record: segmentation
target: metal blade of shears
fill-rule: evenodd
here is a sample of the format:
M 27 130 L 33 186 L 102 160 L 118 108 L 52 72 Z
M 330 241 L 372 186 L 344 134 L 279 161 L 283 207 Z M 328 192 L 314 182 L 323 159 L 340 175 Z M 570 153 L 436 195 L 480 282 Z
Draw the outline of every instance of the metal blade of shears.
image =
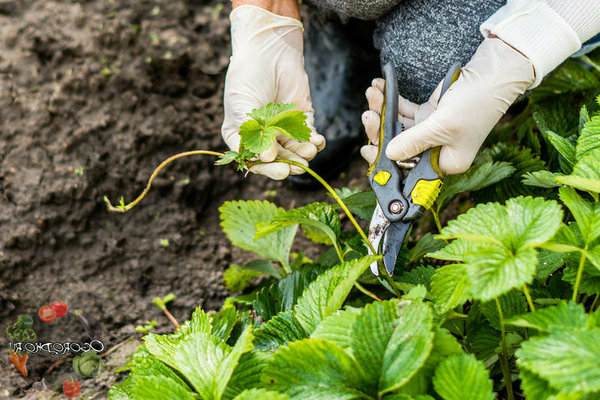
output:
M 392 276 L 394 271 L 397 258 L 411 225 L 411 222 L 403 222 L 399 223 L 394 223 L 389 226 L 385 233 L 382 250 L 384 265 L 389 276 Z
M 373 249 L 378 253 L 381 241 L 390 225 L 389 220 L 385 216 L 379 204 L 377 204 L 370 222 L 368 238 L 371 245 Z M 379 274 L 378 262 L 376 261 L 370 264 L 371 272 L 376 276 L 380 275 Z M 373 255 L 373 253 L 369 247 L 368 255 Z

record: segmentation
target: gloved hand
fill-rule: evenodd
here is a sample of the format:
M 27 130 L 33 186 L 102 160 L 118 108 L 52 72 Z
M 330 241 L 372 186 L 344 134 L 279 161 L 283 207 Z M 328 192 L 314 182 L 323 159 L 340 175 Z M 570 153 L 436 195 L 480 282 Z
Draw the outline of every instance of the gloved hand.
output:
M 442 83 L 438 86 L 426 104 L 418 105 L 407 100 L 400 96 L 398 105 L 399 119 L 405 126 L 405 130 L 390 142 L 385 150 L 387 156 L 392 160 L 403 161 L 411 158 L 432 147 L 442 146 L 439 161 L 440 169 L 447 174 L 455 174 L 467 171 L 486 137 L 511 104 L 534 82 L 535 76 L 532 63 L 522 54 L 498 38 L 487 38 L 482 43 L 468 64 L 463 68 L 460 76 L 438 103 Z M 370 110 L 362 114 L 362 121 L 368 136 L 372 143 L 377 144 L 381 110 L 383 102 L 384 79 L 375 79 L 366 92 Z M 377 146 L 364 146 L 361 150 L 361 154 L 371 165 L 374 161 L 377 154 Z
M 282 163 L 270 163 L 277 158 L 292 160 L 306 165 L 325 145 L 325 138 L 317 133 L 314 127 L 314 111 L 312 106 L 307 75 L 304 69 L 303 48 L 303 28 L 301 22 L 293 18 L 278 15 L 253 5 L 242 5 L 234 9 L 231 14 L 232 55 L 225 82 L 224 99 L 224 121 L 222 127 L 222 136 L 230 149 L 238 152 L 240 143 L 239 126 L 248 119 L 247 113 L 271 102 L 295 103 L 298 110 L 304 111 L 307 116 L 307 124 L 312 131 L 310 142 L 299 142 L 281 134 L 276 135 L 276 140 L 270 148 L 259 155 L 260 160 L 269 163 L 254 166 L 249 170 L 278 180 L 283 179 L 290 174 L 300 174 L 305 171 L 297 167 Z

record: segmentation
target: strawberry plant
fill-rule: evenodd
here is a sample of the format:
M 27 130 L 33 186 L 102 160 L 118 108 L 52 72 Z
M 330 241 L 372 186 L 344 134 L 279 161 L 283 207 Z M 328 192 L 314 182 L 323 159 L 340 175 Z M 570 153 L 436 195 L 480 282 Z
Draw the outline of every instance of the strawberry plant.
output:
M 231 265 L 224 274 L 225 286 L 239 295 L 228 298 L 219 313 L 207 313 L 199 308 L 170 335 L 146 334 L 143 344 L 120 371 L 129 371 L 126 380 L 110 389 L 109 399 L 197 399 L 214 400 L 275 399 L 480 400 L 491 399 L 595 399 L 600 397 L 600 178 L 600 98 L 590 97 L 591 89 L 600 87 L 599 73 L 569 62 L 533 93 L 525 110 L 511 122 L 495 131 L 473 166 L 463 174 L 447 178 L 429 217 L 420 220 L 421 231 L 433 232 L 414 239 L 400 251 L 394 277 L 373 277 L 367 267 L 380 256 L 367 256 L 369 244 L 353 214 L 368 220 L 376 203 L 371 192 L 332 188 L 309 168 L 300 166 L 323 184 L 335 202 L 315 203 L 287 211 L 268 201 L 229 201 L 220 208 L 222 227 L 232 244 L 255 255 L 246 265 Z M 255 155 L 271 144 L 276 130 L 302 141 L 302 116 L 286 105 L 271 105 L 253 112 L 241 132 L 241 152 L 187 152 L 170 159 L 192 154 L 220 155 L 219 165 L 235 161 L 242 170 L 256 163 Z M 299 227 L 309 239 L 328 248 L 315 261 L 290 251 Z M 348 217 L 357 231 L 343 231 L 339 212 Z M 459 211 L 459 216 L 442 225 L 444 210 Z M 149 188 L 135 202 L 110 209 L 123 212 L 138 203 Z M 470 201 L 457 195 L 469 190 Z M 257 286 L 252 283 L 257 276 L 264 277 Z

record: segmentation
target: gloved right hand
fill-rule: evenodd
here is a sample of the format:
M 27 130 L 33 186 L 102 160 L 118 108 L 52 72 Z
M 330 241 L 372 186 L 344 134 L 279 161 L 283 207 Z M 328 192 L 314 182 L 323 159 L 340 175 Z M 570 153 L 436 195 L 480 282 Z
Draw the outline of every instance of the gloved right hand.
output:
M 426 104 L 418 105 L 399 96 L 398 117 L 406 128 L 402 133 L 391 140 L 385 150 L 386 154 L 391 160 L 404 161 L 418 155 L 429 148 L 441 146 L 439 165 L 442 171 L 447 174 L 455 174 L 464 172 L 469 168 L 485 138 L 516 98 L 532 85 L 535 79 L 535 74 L 533 66 L 529 59 L 500 39 L 491 37 L 484 40 L 469 62 L 462 69 L 460 76 L 440 100 L 441 82 Z M 384 80 L 376 79 L 366 93 L 369 104 L 370 111 L 363 113 L 362 119 L 367 135 L 373 143 L 377 144 L 381 110 L 384 98 Z M 377 146 L 365 146 L 360 150 L 363 157 L 371 164 L 377 156 Z
M 250 118 L 246 114 L 271 102 L 295 103 L 298 110 L 305 111 L 307 124 L 311 131 L 310 142 L 299 142 L 279 133 L 271 148 L 260 154 L 258 159 L 267 163 L 253 166 L 250 171 L 278 180 L 284 179 L 290 174 L 300 174 L 305 172 L 298 167 L 282 163 L 272 163 L 276 158 L 292 160 L 305 165 L 325 146 L 325 138 L 317 133 L 314 127 L 314 114 L 309 89 L 308 78 L 304 69 L 302 23 L 296 19 L 275 14 L 256 6 L 244 5 L 235 8 L 231 14 L 232 55 L 225 82 L 224 99 L 224 107 L 225 115 L 222 127 L 222 135 L 229 148 L 234 151 L 239 151 L 240 138 L 239 133 L 239 126 Z

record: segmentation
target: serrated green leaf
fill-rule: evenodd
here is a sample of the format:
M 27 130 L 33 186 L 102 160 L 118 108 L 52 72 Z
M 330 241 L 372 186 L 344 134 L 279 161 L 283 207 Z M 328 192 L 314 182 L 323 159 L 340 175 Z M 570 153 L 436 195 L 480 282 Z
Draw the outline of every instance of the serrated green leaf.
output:
M 480 309 L 480 303 L 476 302 L 471 305 L 468 313 L 465 327 L 466 343 L 468 349 L 480 360 L 487 360 L 498 353 L 497 351 L 500 347 L 500 332 L 494 329 L 482 313 Z
M 290 226 L 298 224 L 315 228 L 323 232 L 330 241 L 323 244 L 335 244 L 337 247 L 341 230 L 341 223 L 337 211 L 333 205 L 329 203 L 312 203 L 303 207 L 286 211 L 280 214 L 272 220 L 258 224 L 256 228 L 256 239 L 260 239 L 265 237 Z M 307 236 L 317 238 L 319 243 L 323 243 L 323 237 L 315 235 L 313 230 L 309 230 Z
M 532 94 L 529 101 L 533 111 L 534 118 L 541 132 L 553 131 L 562 133 L 566 136 L 577 132 L 579 121 L 579 112 L 582 105 L 593 105 L 593 96 L 597 94 L 598 81 L 593 72 L 588 70 L 582 65 L 574 61 L 564 62 L 560 68 L 543 82 Z
M 478 361 L 471 355 L 461 354 L 459 355 L 453 355 L 442 361 L 436 370 L 433 380 L 433 384 L 436 391 L 444 400 L 492 400 L 496 397 L 493 391 L 493 383 L 482 361 Z
M 525 313 L 527 310 L 527 305 L 525 297 L 519 292 L 512 291 L 501 296 L 498 299 L 505 319 L 517 315 Z M 495 301 L 489 301 L 480 305 L 480 309 L 482 313 L 486 318 L 492 327 L 497 330 L 501 330 L 499 312 Z M 511 327 L 507 327 L 508 330 L 511 330 Z
M 230 305 L 223 307 L 217 314 L 212 315 L 211 322 L 212 322 L 211 333 L 216 336 L 220 338 L 224 341 L 227 341 L 232 331 L 232 330 L 239 318 L 238 312 L 236 308 Z
M 432 253 L 444 247 L 445 243 L 441 240 L 436 238 L 432 233 L 428 232 L 422 236 L 414 247 L 409 251 L 408 256 L 410 262 L 414 262 L 424 257 L 427 253 Z
M 414 303 L 407 301 L 390 300 L 368 304 L 362 309 L 353 326 L 351 344 L 353 355 L 361 366 L 365 374 L 367 381 L 372 383 L 380 397 L 399 388 L 413 376 L 423 364 L 431 351 L 433 339 L 432 324 L 433 317 L 428 306 L 422 303 Z
M 240 146 L 254 154 L 259 154 L 269 149 L 275 139 L 277 132 L 273 127 L 262 127 L 256 120 L 249 120 L 241 124 L 239 134 L 241 138 Z
M 581 160 L 585 155 L 596 150 L 600 149 L 600 116 L 595 116 L 590 120 L 588 115 L 588 120 L 585 124 L 577 141 L 577 152 L 576 156 L 577 160 Z
M 579 131 L 583 130 L 584 126 L 585 128 L 585 123 L 586 123 L 590 120 L 590 116 L 587 108 L 586 105 L 583 105 L 580 110 L 579 119 Z
M 142 377 L 137 377 L 132 381 L 131 394 L 131 398 L 137 400 L 194 400 L 195 398 L 190 391 L 178 384 L 173 379 L 162 376 L 140 376 Z
M 515 171 L 508 177 L 494 184 L 472 193 L 472 197 L 478 202 L 493 201 L 503 201 L 507 199 L 521 195 L 530 195 L 536 193 L 534 188 L 522 185 L 521 181 L 524 174 L 546 169 L 545 163 L 532 153 L 531 149 L 510 144 L 502 143 L 497 143 L 491 148 L 489 153 L 493 161 L 500 162 L 502 161 L 511 164 Z
M 321 339 L 311 338 L 291 343 L 275 353 L 266 366 L 261 379 L 265 388 L 287 394 L 294 400 L 342 400 L 361 399 L 366 397 L 363 379 L 361 375 L 361 366 L 341 348 L 334 343 Z
M 243 291 L 256 278 L 262 275 L 262 273 L 251 269 L 247 269 L 239 265 L 233 264 L 228 267 L 225 271 L 223 275 L 223 280 L 226 288 L 229 292 L 234 293 Z
M 544 170 L 535 171 L 533 172 L 523 174 L 522 184 L 533 186 L 544 188 L 553 188 L 561 185 L 555 181 L 555 177 L 561 176 L 561 174 L 548 171 Z
M 597 148 L 588 152 L 579 159 L 573 169 L 573 175 L 578 176 L 582 178 L 590 180 L 595 182 L 594 189 L 590 189 L 596 193 L 597 186 L 600 185 L 600 148 Z
M 435 272 L 435 267 L 429 265 L 425 266 L 419 266 L 401 274 L 393 276 L 394 281 L 400 283 L 409 285 L 402 285 L 402 290 L 409 291 L 413 287 L 419 285 L 424 285 L 429 291 L 430 288 L 432 277 Z
M 561 253 L 542 249 L 538 251 L 538 263 L 536 273 L 536 279 L 544 281 L 553 273 L 560 268 L 563 264 L 563 258 Z
M 296 231 L 296 226 L 290 226 L 268 237 L 254 240 L 256 233 L 256 224 L 271 221 L 284 212 L 284 210 L 267 201 L 232 201 L 224 203 L 219 209 L 221 221 L 221 225 L 229 240 L 235 245 L 245 250 L 253 252 L 263 257 L 279 262 L 283 265 L 289 265 L 289 255 Z
M 544 332 L 550 332 L 552 328 L 585 328 L 588 322 L 588 318 L 582 305 L 579 305 L 573 302 L 568 302 L 562 301 L 557 305 L 548 307 L 524 314 L 514 316 L 506 319 L 504 324 L 528 328 L 534 328 Z
M 243 123 L 240 127 L 241 146 L 257 155 L 270 147 L 278 132 L 298 141 L 309 141 L 311 130 L 306 124 L 306 115 L 301 111 L 294 111 L 296 104 L 270 103 L 265 106 L 254 110 L 247 115 L 253 119 Z
M 465 172 L 461 174 L 447 176 L 444 180 L 444 183 L 436 200 L 438 213 L 445 202 L 451 197 L 464 191 L 472 191 L 479 190 L 502 180 L 512 175 L 517 170 L 507 162 L 494 162 L 490 161 L 482 164 L 472 166 Z
M 319 324 L 311 335 L 312 338 L 324 339 L 334 343 L 342 348 L 350 355 L 352 355 L 351 340 L 352 342 L 352 328 L 360 311 L 359 309 L 349 309 L 345 310 L 339 310 L 327 317 Z
M 547 131 L 547 137 L 550 142 L 553 146 L 561 155 L 566 161 L 570 167 L 574 166 L 576 162 L 576 153 L 575 146 L 563 137 L 551 131 Z
M 570 186 L 580 190 L 588 191 L 589 192 L 600 193 L 600 180 L 587 178 L 575 175 L 569 175 L 565 176 L 556 176 L 555 181 L 561 184 Z
M 585 200 L 572 188 L 563 187 L 559 191 L 559 195 L 561 200 L 569 209 L 573 215 L 578 226 L 583 240 L 586 245 L 592 242 L 597 238 L 600 237 L 600 203 L 592 203 Z
M 261 316 L 264 320 L 268 320 L 279 312 L 289 310 L 293 308 L 304 291 L 321 273 L 326 269 L 316 264 L 310 264 L 298 269 L 287 275 L 282 279 L 260 290 L 257 294 L 253 304 L 253 308 L 259 316 Z
M 564 329 L 552 331 L 549 335 L 542 337 L 535 337 L 523 342 L 521 347 L 516 353 L 518 358 L 517 363 L 521 368 L 528 370 L 548 381 L 549 385 L 560 392 L 577 392 L 590 393 L 600 391 L 600 329 L 595 328 L 588 331 L 571 329 Z
M 476 299 L 487 301 L 531 281 L 536 271 L 537 254 L 534 248 L 548 241 L 560 227 L 563 212 L 555 201 L 547 201 L 541 198 L 520 197 L 507 200 L 505 207 L 496 203 L 481 204 L 451 222 L 442 231 L 441 238 L 456 239 L 446 247 L 430 255 L 436 258 L 463 261 L 471 284 L 471 292 Z
M 134 397 L 134 388 L 144 384 L 139 382 L 140 378 L 153 377 L 162 378 L 161 382 L 167 381 L 171 386 L 175 387 L 173 393 L 180 393 L 182 389 L 187 392 L 191 393 L 191 389 L 172 369 L 144 350 L 145 356 L 141 357 L 132 356 L 136 359 L 132 367 L 131 371 L 127 380 L 118 385 L 114 386 L 109 393 L 109 399 L 114 400 L 129 400 L 130 398 L 153 399 L 156 397 L 149 396 L 141 397 L 142 396 Z M 180 398 L 189 398 L 181 394 Z
M 341 307 L 353 286 L 355 282 L 360 276 L 369 266 L 372 262 L 378 260 L 381 256 L 368 256 L 362 258 L 353 260 L 331 268 L 327 270 L 311 283 L 299 299 L 294 309 L 294 314 L 307 333 L 311 334 L 319 323 L 326 317 L 332 314 Z
M 521 379 L 521 387 L 522 387 L 527 399 L 549 399 L 558 392 L 549 386 L 547 381 L 543 379 L 537 375 L 525 369 L 522 369 L 518 372 Z
M 258 122 L 261 125 L 266 126 L 270 125 L 279 118 L 289 112 L 295 109 L 296 105 L 292 103 L 273 103 L 273 102 L 261 107 L 253 110 L 249 113 L 247 115 Z
M 222 400 L 230 400 L 232 399 L 245 390 L 261 387 L 261 383 L 259 379 L 257 379 L 261 374 L 269 358 L 268 354 L 258 351 L 252 351 L 243 354 L 240 358 L 233 372 L 225 390 Z
M 428 293 L 428 292 L 425 286 L 421 284 L 418 285 L 410 289 L 407 293 L 402 296 L 402 299 L 407 300 L 409 300 L 415 302 L 422 302 L 426 297 Z
M 270 391 L 263 389 L 249 389 L 251 390 L 246 390 L 238 395 L 234 400 L 259 400 L 257 399 L 264 400 L 289 400 L 289 396 L 281 393 Z
M 274 267 L 272 263 L 266 260 L 255 260 L 243 265 L 232 264 L 232 265 L 228 267 L 223 276 L 226 289 L 233 293 L 243 291 L 257 276 L 268 275 L 280 279 L 281 276 L 278 270 Z
M 362 191 L 358 190 L 352 191 L 346 188 L 336 189 L 335 190 L 337 194 L 344 202 L 350 211 L 361 218 L 366 220 L 370 220 L 377 204 L 377 201 L 374 193 L 372 190 L 366 191 Z
M 468 278 L 464 264 L 453 264 L 438 268 L 432 277 L 431 288 L 432 297 L 434 302 L 439 309 L 441 313 L 445 313 L 462 304 L 469 299 L 469 285 Z
M 311 129 L 306 124 L 306 115 L 301 111 L 291 111 L 273 121 L 271 126 L 281 133 L 295 140 L 302 142 L 310 140 Z
M 191 334 L 176 342 L 168 336 L 150 334 L 145 337 L 146 347 L 151 354 L 177 370 L 191 383 L 194 388 L 204 399 L 213 400 L 219 400 L 222 396 L 234 370 L 242 354 L 252 349 L 252 337 L 248 328 L 240 337 L 232 349 L 215 336 L 198 333 Z M 197 362 L 200 358 L 204 362 Z
M 462 354 L 463 352 L 461 345 L 457 341 L 455 337 L 447 330 L 443 328 L 434 327 L 434 333 L 433 346 L 430 354 L 424 364 L 410 380 L 398 390 L 402 393 L 409 394 L 418 398 L 418 393 L 427 393 L 432 392 L 432 380 L 435 370 L 441 362 L 453 354 Z
M 276 351 L 279 347 L 288 343 L 308 337 L 307 333 L 294 316 L 291 310 L 289 310 L 278 314 L 262 325 L 253 332 L 254 338 L 254 345 L 257 350 L 272 352 Z
M 219 157 L 219 158 L 215 163 L 215 165 L 225 165 L 230 163 L 234 161 L 239 157 L 239 153 L 234 151 L 227 151 L 223 154 L 224 155 Z
M 600 271 L 591 263 L 589 259 L 586 259 L 581 277 L 579 291 L 580 293 L 589 295 L 596 294 L 600 294 Z M 581 256 L 579 253 L 569 253 L 564 255 L 564 258 L 566 266 L 562 278 L 565 282 L 569 282 L 573 286 L 577 278 Z

